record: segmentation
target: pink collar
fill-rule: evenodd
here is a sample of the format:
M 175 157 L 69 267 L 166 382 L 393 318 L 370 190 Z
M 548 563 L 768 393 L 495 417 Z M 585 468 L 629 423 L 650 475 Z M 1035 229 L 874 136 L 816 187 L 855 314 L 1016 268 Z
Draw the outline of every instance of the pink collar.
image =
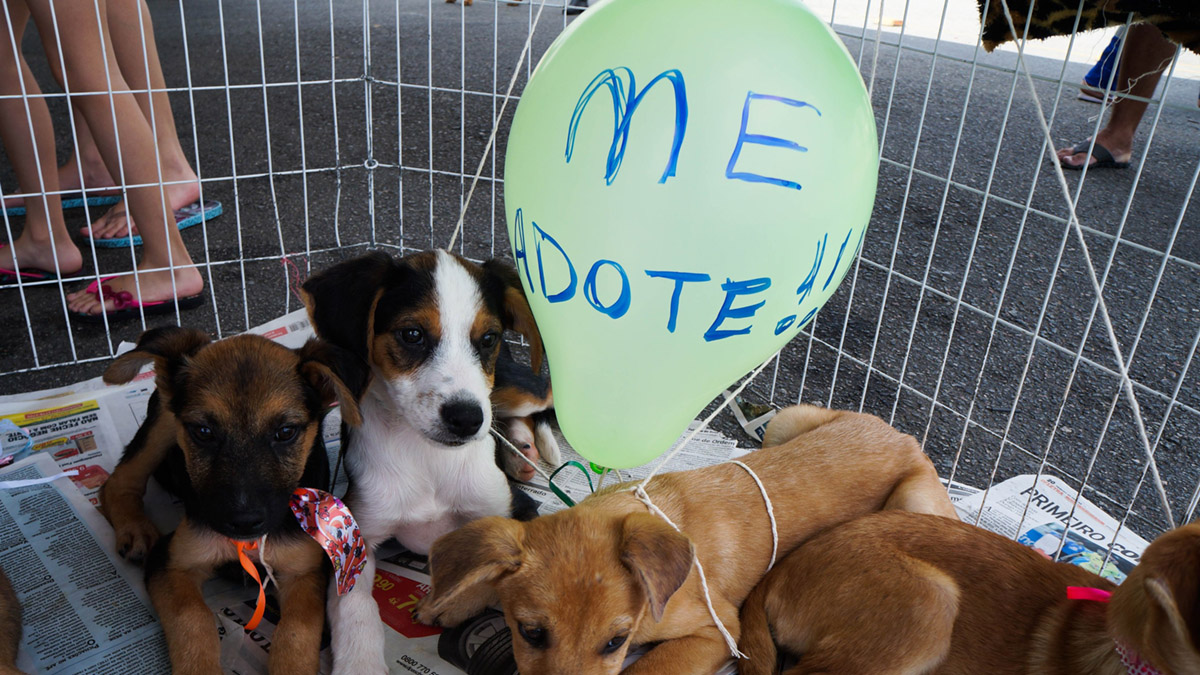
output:
M 1141 659 L 1135 652 L 1119 642 L 1115 642 L 1116 650 L 1129 675 L 1163 675 L 1160 671 L 1149 663 Z M 1108 603 L 1112 595 L 1111 591 L 1087 587 L 1067 587 L 1067 598 L 1074 600 L 1084 600 Z

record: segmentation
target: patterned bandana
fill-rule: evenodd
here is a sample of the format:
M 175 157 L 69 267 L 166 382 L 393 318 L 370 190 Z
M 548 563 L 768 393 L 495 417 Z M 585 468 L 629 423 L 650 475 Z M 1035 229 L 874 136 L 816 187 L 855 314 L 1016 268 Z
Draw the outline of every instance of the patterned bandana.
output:
M 366 542 L 350 511 L 341 500 L 329 493 L 312 488 L 298 488 L 291 497 L 290 505 L 302 529 L 322 547 L 332 561 L 338 594 L 343 595 L 351 590 L 366 564 Z
M 1116 642 L 1116 649 L 1129 675 L 1163 675 L 1159 670 L 1149 663 L 1141 659 L 1137 654 L 1120 643 Z

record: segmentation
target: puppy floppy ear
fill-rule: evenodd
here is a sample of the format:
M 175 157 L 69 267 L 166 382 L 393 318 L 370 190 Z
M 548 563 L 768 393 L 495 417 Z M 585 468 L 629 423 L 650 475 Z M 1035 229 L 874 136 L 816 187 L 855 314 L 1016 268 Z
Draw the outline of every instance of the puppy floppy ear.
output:
M 524 523 L 507 518 L 492 516 L 473 521 L 458 529 L 440 537 L 434 542 L 429 555 L 431 590 L 418 607 L 421 622 L 432 624 L 453 625 L 472 616 L 486 606 L 494 595 L 492 585 L 502 577 L 519 569 L 523 559 Z
M 544 350 L 542 341 L 531 309 L 524 292 L 517 270 L 501 258 L 495 258 L 484 263 L 483 268 L 487 274 L 503 283 L 504 293 L 503 299 L 505 328 L 514 330 L 522 334 L 530 345 L 530 355 L 531 367 L 535 373 L 540 373 Z
M 352 427 L 362 423 L 357 401 L 365 388 L 367 372 L 366 364 L 355 355 L 336 346 L 314 338 L 307 341 L 298 351 L 301 361 L 300 370 L 303 377 L 320 394 L 322 406 L 326 408 L 336 400 L 339 405 L 343 420 Z
M 383 283 L 396 264 L 390 256 L 381 252 L 373 252 L 366 255 L 339 263 L 312 276 L 303 284 L 301 293 L 311 321 L 317 334 L 326 340 L 353 353 L 365 362 L 369 362 L 369 343 L 372 338 L 374 308 L 382 289 Z
M 1146 550 L 1141 563 L 1131 572 L 1129 577 L 1114 593 L 1110 607 L 1109 622 L 1119 640 L 1126 643 L 1165 673 L 1200 673 L 1200 536 L 1200 524 L 1193 524 L 1164 534 Z
M 650 513 L 635 513 L 627 516 L 623 522 L 621 557 L 622 564 L 634 574 L 645 593 L 655 621 L 660 620 L 669 599 L 685 582 L 692 568 L 694 553 L 691 540 L 660 518 Z
M 127 383 L 136 377 L 141 368 L 148 363 L 154 361 L 158 388 L 169 394 L 174 367 L 212 341 L 205 332 L 196 329 L 171 326 L 149 330 L 142 334 L 135 349 L 120 356 L 108 367 L 103 376 L 104 383 L 115 385 Z

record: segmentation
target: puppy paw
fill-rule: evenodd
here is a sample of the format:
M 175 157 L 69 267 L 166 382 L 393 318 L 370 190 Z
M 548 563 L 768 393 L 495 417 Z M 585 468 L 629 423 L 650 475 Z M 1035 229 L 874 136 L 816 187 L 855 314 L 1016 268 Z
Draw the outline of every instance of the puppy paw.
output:
M 543 460 L 552 466 L 557 467 L 562 464 L 562 459 L 560 447 L 549 425 L 544 422 L 539 422 L 536 426 L 535 432 L 536 442 L 536 446 L 540 455 Z
M 114 529 L 116 549 L 118 554 L 123 558 L 136 564 L 141 564 L 160 537 L 160 532 L 147 518 L 124 523 Z
M 433 603 L 428 595 L 420 599 L 415 605 L 411 615 L 414 622 L 429 626 L 440 626 L 439 620 L 440 616 L 432 607 Z

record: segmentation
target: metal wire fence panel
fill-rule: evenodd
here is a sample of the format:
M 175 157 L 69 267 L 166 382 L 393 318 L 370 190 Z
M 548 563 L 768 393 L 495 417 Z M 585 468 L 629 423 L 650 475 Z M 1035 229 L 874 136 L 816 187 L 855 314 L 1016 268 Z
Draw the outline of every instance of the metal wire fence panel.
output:
M 1102 106 L 1077 100 L 1080 80 L 1108 42 L 1111 30 L 1030 43 L 1020 61 L 1015 44 L 987 54 L 979 45 L 976 3 L 963 0 L 813 0 L 811 9 L 832 25 L 860 67 L 874 103 L 881 150 L 878 196 L 861 256 L 833 299 L 748 389 L 752 396 L 781 405 L 801 401 L 873 412 L 920 439 L 943 475 L 982 488 L 1021 473 L 1054 473 L 1148 537 L 1170 522 L 1146 458 L 1152 452 L 1174 520 L 1191 520 L 1200 478 L 1194 439 L 1200 436 L 1200 381 L 1191 363 L 1200 335 L 1200 229 L 1191 202 L 1200 168 L 1199 59 L 1186 51 L 1171 63 L 1136 133 L 1131 168 L 1072 173 L 1060 182 L 1042 124 L 1055 148 L 1093 136 L 1106 119 Z M 295 288 L 308 271 L 371 248 L 404 252 L 448 245 L 463 211 L 463 227 L 454 249 L 478 261 L 509 252 L 503 208 L 503 163 L 507 129 L 522 87 L 539 55 L 572 19 L 558 2 L 446 4 L 440 0 L 223 1 L 214 3 L 154 2 L 152 24 L 181 141 L 202 181 L 205 198 L 223 201 L 224 215 L 185 232 L 184 239 L 206 280 L 206 305 L 178 316 L 153 318 L 147 325 L 181 321 L 224 337 L 301 306 Z M 8 283 L 0 289 L 5 326 L 0 372 L 9 393 L 96 375 L 121 341 L 135 339 L 142 322 L 84 327 L 68 318 L 64 296 L 98 277 L 130 269 L 130 249 L 92 249 L 84 242 L 84 270 L 61 281 Z M 68 97 L 55 85 L 35 27 L 20 41 L 55 121 L 58 159 L 66 162 L 76 147 Z M 37 198 L 45 191 L 18 187 L 9 164 L 0 173 L 5 197 Z M 104 212 L 95 207 L 67 212 L 68 228 L 76 231 Z M 25 226 L 21 215 L 2 220 L 10 241 Z M 515 82 L 513 100 L 503 107 L 510 80 Z M 31 101 L 29 92 L 4 97 Z

